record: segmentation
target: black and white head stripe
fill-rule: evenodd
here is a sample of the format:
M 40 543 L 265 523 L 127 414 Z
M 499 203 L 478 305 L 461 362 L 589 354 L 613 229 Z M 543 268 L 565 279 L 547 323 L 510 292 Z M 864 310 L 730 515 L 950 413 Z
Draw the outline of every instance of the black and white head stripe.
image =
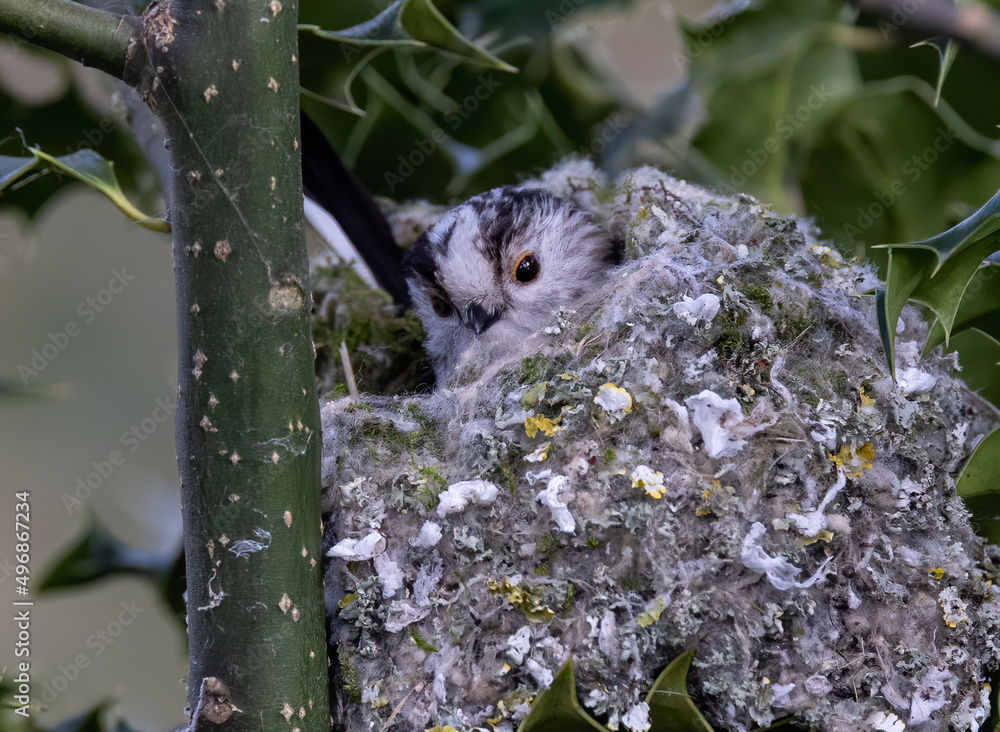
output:
M 552 322 L 553 310 L 570 307 L 602 283 L 610 267 L 620 262 L 621 252 L 582 209 L 536 186 L 506 186 L 478 195 L 448 212 L 413 245 L 404 258 L 404 267 L 414 306 L 427 331 L 426 346 L 441 376 L 469 356 L 496 356 L 528 342 L 533 335 Z

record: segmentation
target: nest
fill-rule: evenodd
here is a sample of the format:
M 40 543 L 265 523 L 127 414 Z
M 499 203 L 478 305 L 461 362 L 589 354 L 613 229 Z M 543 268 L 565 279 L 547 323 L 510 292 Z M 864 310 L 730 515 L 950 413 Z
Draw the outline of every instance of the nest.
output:
M 612 729 L 641 729 L 642 701 L 658 671 L 686 648 L 696 649 L 687 685 L 695 703 L 717 730 L 749 730 L 785 717 L 814 730 L 977 730 L 989 711 L 987 676 L 1000 656 L 1000 600 L 995 589 L 997 548 L 982 546 L 954 489 L 954 476 L 978 439 L 998 424 L 996 414 L 948 373 L 956 364 L 939 353 L 918 361 L 921 322 L 909 311 L 899 335 L 898 379 L 889 377 L 868 292 L 878 283 L 871 269 L 819 244 L 808 222 L 775 216 L 751 198 L 722 196 L 647 168 L 628 173 L 611 189 L 588 164 L 572 160 L 541 177 L 539 184 L 586 207 L 611 235 L 625 239 L 629 258 L 577 312 L 559 312 L 531 348 L 501 362 L 475 363 L 431 394 L 330 399 L 322 405 L 329 564 L 325 580 L 338 693 L 333 717 L 348 730 L 452 728 L 513 732 L 535 696 L 572 656 L 581 704 Z

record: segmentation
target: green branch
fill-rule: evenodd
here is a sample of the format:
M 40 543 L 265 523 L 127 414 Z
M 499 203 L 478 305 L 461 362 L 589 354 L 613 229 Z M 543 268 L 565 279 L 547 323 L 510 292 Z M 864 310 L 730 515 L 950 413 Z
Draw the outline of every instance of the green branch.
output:
M 310 322 L 309 266 L 303 228 L 296 0 L 219 1 L 161 0 L 144 13 L 143 47 L 133 55 L 147 54 L 145 68 L 155 70 L 146 101 L 158 117 L 168 143 L 173 243 L 179 324 L 177 443 L 184 524 L 190 669 L 188 678 L 189 732 L 258 732 L 262 730 L 329 732 L 328 672 L 322 578 L 319 406 L 315 390 Z
M 0 0 L 0 32 L 56 52 L 121 79 L 125 70 L 127 54 L 140 25 L 139 17 L 123 16 L 89 7 L 67 0 Z

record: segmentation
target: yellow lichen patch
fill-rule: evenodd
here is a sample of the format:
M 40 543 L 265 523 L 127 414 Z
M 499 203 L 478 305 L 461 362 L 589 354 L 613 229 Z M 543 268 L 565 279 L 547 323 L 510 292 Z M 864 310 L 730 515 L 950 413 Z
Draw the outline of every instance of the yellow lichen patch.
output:
M 716 479 L 711 482 L 711 487 L 704 489 L 702 495 L 702 504 L 695 510 L 696 516 L 702 517 L 717 513 L 719 508 L 723 506 L 735 493 L 735 489 L 731 486 L 723 486 L 720 481 Z
M 861 384 L 858 388 L 859 397 L 861 404 L 862 408 L 874 407 L 876 403 L 875 399 L 869 397 L 866 393 L 865 387 Z
M 529 417 L 526 417 L 524 425 L 526 434 L 530 438 L 534 438 L 540 430 L 547 438 L 553 436 L 556 427 L 561 419 L 561 415 L 554 420 L 553 420 L 541 414 Z
M 796 545 L 800 547 L 810 546 L 818 541 L 823 541 L 829 543 L 834 537 L 834 532 L 824 529 L 822 529 L 817 532 L 815 536 L 801 536 L 796 539 Z
M 844 265 L 843 261 L 838 253 L 829 247 L 820 245 L 813 245 L 810 249 L 813 255 L 817 257 L 823 264 L 834 269 L 841 269 Z
M 489 594 L 503 595 L 512 606 L 521 611 L 530 622 L 535 623 L 547 622 L 554 617 L 554 612 L 547 606 L 540 603 L 528 590 L 510 582 L 509 578 L 505 577 L 501 582 L 491 579 L 487 580 Z
M 344 596 L 338 603 L 338 609 L 344 609 L 356 600 L 357 596 L 357 592 L 353 592 Z
M 528 389 L 522 397 L 521 402 L 522 407 L 526 409 L 531 409 L 544 397 L 547 386 L 546 382 L 538 382 Z
M 663 474 L 659 471 L 654 471 L 646 465 L 639 465 L 631 474 L 632 486 L 643 490 L 650 496 L 655 499 L 661 499 L 665 492 L 665 487 L 663 483 Z
M 664 600 L 660 597 L 656 597 L 651 606 L 644 612 L 638 614 L 637 619 L 638 625 L 643 628 L 647 627 L 660 618 L 665 605 Z
M 953 586 L 948 586 L 938 595 L 938 601 L 943 613 L 943 619 L 946 625 L 951 628 L 955 628 L 961 623 L 967 622 L 969 618 L 966 611 L 967 605 L 959 596 L 959 592 L 957 588 Z
M 485 719 L 495 732 L 502 720 L 512 717 L 512 712 L 515 708 L 530 705 L 534 698 L 534 694 L 523 691 L 517 691 L 510 696 L 497 702 L 496 709 L 497 713 L 496 716 Z M 502 674 L 509 672 L 511 667 L 508 663 L 504 663 Z
M 458 732 L 460 731 L 448 725 L 442 726 L 438 725 L 431 728 L 426 728 L 424 732 Z
M 941 580 L 944 575 L 944 568 L 936 567 L 929 569 L 928 573 L 933 579 L 937 580 Z
M 844 473 L 845 477 L 856 478 L 863 475 L 864 470 L 872 468 L 875 451 L 870 441 L 859 448 L 852 446 L 842 446 L 836 455 L 830 454 L 829 459 L 834 462 Z
M 621 419 L 623 415 L 631 412 L 633 403 L 632 398 L 628 391 L 609 382 L 599 387 L 597 394 L 594 398 L 594 402 L 604 410 L 614 421 Z

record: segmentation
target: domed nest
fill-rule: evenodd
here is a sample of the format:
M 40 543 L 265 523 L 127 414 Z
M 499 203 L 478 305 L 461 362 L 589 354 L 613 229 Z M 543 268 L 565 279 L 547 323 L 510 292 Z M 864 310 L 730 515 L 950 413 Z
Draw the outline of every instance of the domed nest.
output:
M 818 244 L 808 222 L 775 216 L 751 198 L 722 196 L 645 167 L 609 186 L 588 164 L 573 160 L 542 176 L 538 184 L 587 208 L 610 235 L 626 241 L 627 261 L 575 312 L 558 312 L 540 338 L 503 362 L 471 363 L 457 378 L 424 395 L 344 397 L 323 402 L 328 565 L 326 587 L 338 691 L 333 717 L 348 730 L 451 728 L 514 731 L 534 698 L 571 656 L 583 708 L 613 729 L 644 729 L 643 699 L 658 671 L 687 648 L 696 649 L 687 685 L 696 705 L 717 730 L 749 730 L 788 716 L 801 727 L 825 731 L 978 729 L 989 708 L 985 676 L 1000 656 L 1000 600 L 994 586 L 998 553 L 975 536 L 952 479 L 978 439 L 998 424 L 995 412 L 948 374 L 951 358 L 917 359 L 921 323 L 910 311 L 900 332 L 897 380 L 889 377 L 867 292 L 878 284 L 872 270 Z

